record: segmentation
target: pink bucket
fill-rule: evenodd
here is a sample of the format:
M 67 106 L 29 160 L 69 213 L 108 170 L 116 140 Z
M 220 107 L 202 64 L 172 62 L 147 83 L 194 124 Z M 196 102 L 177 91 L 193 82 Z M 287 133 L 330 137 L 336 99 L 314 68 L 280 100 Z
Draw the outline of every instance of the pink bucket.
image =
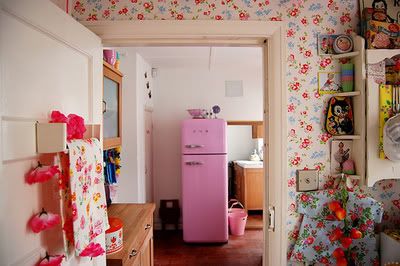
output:
M 237 202 L 233 203 L 229 209 L 228 214 L 228 219 L 230 231 L 231 234 L 239 236 L 244 235 L 246 223 L 247 221 L 247 216 L 248 216 L 243 206 L 240 202 L 236 201 Z M 242 209 L 232 207 L 236 205 L 241 205 Z

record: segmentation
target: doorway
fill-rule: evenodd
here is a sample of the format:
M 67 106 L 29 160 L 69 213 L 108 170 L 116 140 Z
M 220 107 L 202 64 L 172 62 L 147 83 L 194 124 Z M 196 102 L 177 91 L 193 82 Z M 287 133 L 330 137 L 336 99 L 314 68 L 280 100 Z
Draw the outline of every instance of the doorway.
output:
M 168 45 L 199 45 L 210 44 L 223 46 L 236 45 L 253 45 L 263 47 L 264 70 L 268 79 L 264 81 L 264 116 L 266 137 L 264 157 L 271 163 L 265 169 L 265 197 L 264 210 L 268 209 L 268 219 L 264 219 L 267 230 L 264 230 L 267 244 L 264 251 L 264 265 L 281 265 L 286 264 L 286 241 L 287 237 L 285 228 L 286 216 L 286 199 L 287 195 L 286 176 L 287 168 L 286 139 L 286 105 L 285 68 L 284 59 L 286 58 L 284 50 L 284 22 L 274 22 L 250 21 L 245 23 L 234 21 L 223 21 L 219 24 L 212 21 L 117 21 L 103 22 L 85 22 L 86 26 L 101 37 L 104 45 L 111 46 Z
M 181 171 L 181 121 L 192 118 L 186 110 L 196 108 L 205 110 L 203 114 L 210 122 L 217 118 L 228 120 L 228 125 L 233 121 L 254 120 L 254 123 L 238 126 L 245 127 L 245 134 L 237 134 L 230 124 L 227 128 L 227 156 L 229 163 L 243 170 L 243 175 L 232 176 L 231 180 L 243 180 L 241 187 L 230 186 L 230 199 L 237 198 L 249 214 L 247 226 L 252 232 L 246 231 L 243 237 L 230 238 L 228 244 L 231 252 L 227 261 L 233 260 L 235 252 L 239 252 L 239 247 L 235 248 L 235 242 L 240 241 L 241 249 L 250 251 L 251 257 L 244 254 L 240 260 L 244 261 L 247 256 L 250 261 L 259 258 L 257 265 L 261 265 L 263 250 L 263 179 L 263 165 L 260 158 L 263 149 L 262 134 L 258 129 L 263 129 L 263 82 L 262 47 L 216 47 L 212 46 L 168 47 L 133 47 L 115 48 L 121 59 L 120 70 L 126 79 L 124 83 L 127 90 L 131 89 L 130 76 L 135 75 L 136 98 L 143 102 L 137 103 L 139 111 L 144 104 L 144 127 L 145 137 L 144 170 L 145 176 L 141 190 L 146 190 L 146 202 L 152 201 L 157 204 L 155 215 L 155 228 L 160 229 L 165 222 L 159 218 L 160 201 L 179 199 L 181 207 L 186 203 L 196 205 L 196 200 L 191 197 L 191 202 L 183 202 L 181 194 L 183 175 Z M 155 231 L 155 261 L 176 259 L 175 253 L 178 248 L 166 253 L 159 248 L 169 249 L 170 245 L 162 245 L 163 241 L 181 240 L 176 245 L 183 244 L 182 239 L 170 232 L 163 232 Z M 200 201 L 209 203 L 208 210 L 214 205 L 219 204 L 219 200 L 209 201 L 211 188 L 219 183 L 214 181 L 213 186 L 207 186 L 196 198 L 206 197 Z M 154 183 L 151 174 L 151 144 L 152 120 L 154 121 Z M 196 248 L 186 249 L 185 257 L 191 260 L 196 254 Z M 124 115 L 123 125 L 130 128 L 133 123 L 129 116 Z M 131 106 L 135 103 L 127 97 L 123 97 L 123 106 Z M 255 149 L 259 165 L 249 165 L 257 159 L 249 159 Z M 227 198 L 221 190 L 218 195 L 226 205 Z M 219 106 L 220 112 L 210 115 L 215 104 Z M 219 250 L 210 246 L 207 253 L 212 254 Z M 175 229 L 175 223 L 167 224 L 167 229 Z M 154 201 L 151 196 L 151 184 L 154 184 Z M 214 219 L 214 225 L 219 221 L 214 217 L 208 217 L 205 219 Z M 235 150 L 241 150 L 240 155 L 235 155 Z M 137 62 L 132 66 L 126 62 Z M 160 258 L 159 253 L 167 254 Z M 224 253 L 217 259 L 222 260 Z M 199 191 L 201 183 L 196 185 Z M 120 186 L 120 190 L 129 189 Z M 139 123 L 137 131 L 141 131 Z M 204 211 L 199 208 L 196 212 Z M 206 229 L 202 234 L 207 234 Z M 206 210 L 203 216 L 207 216 Z

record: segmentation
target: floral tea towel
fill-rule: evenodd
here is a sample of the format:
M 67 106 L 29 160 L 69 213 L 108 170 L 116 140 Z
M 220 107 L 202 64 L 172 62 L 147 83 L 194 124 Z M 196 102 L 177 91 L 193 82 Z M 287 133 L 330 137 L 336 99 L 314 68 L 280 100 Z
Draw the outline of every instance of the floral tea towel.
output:
M 75 254 L 78 256 L 84 256 L 89 253 L 93 255 L 91 251 L 92 247 L 96 247 L 97 252 L 96 256 L 105 253 L 105 231 L 109 228 L 108 221 L 103 172 L 103 161 L 101 145 L 97 139 L 93 138 L 85 140 L 73 140 L 68 144 L 70 161 L 70 183 L 72 207 L 72 213 L 74 237 Z

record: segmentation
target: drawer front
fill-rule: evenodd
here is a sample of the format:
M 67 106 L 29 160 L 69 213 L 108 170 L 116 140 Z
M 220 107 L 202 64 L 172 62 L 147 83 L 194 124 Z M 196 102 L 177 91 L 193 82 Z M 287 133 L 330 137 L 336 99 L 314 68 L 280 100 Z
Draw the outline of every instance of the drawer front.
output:
M 127 255 L 124 260 L 123 265 L 140 265 L 140 255 L 142 247 L 146 239 L 147 239 L 153 235 L 153 223 L 152 219 L 153 219 L 152 215 L 150 215 L 144 219 L 142 223 L 138 227 L 138 229 L 136 233 L 136 237 L 132 244 L 129 247 Z

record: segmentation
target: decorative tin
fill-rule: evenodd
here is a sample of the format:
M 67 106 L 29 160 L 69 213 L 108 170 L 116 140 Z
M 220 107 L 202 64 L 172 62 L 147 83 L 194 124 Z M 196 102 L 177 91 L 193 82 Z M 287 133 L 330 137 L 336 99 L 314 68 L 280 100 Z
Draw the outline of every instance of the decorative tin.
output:
M 339 35 L 334 41 L 333 45 L 334 51 L 338 54 L 347 53 L 352 51 L 353 49 L 353 41 L 351 37 L 352 36 L 344 35 Z
M 113 217 L 109 217 L 109 223 L 110 227 L 106 232 L 106 254 L 111 254 L 117 252 L 121 250 L 123 246 L 123 222 L 119 218 Z

